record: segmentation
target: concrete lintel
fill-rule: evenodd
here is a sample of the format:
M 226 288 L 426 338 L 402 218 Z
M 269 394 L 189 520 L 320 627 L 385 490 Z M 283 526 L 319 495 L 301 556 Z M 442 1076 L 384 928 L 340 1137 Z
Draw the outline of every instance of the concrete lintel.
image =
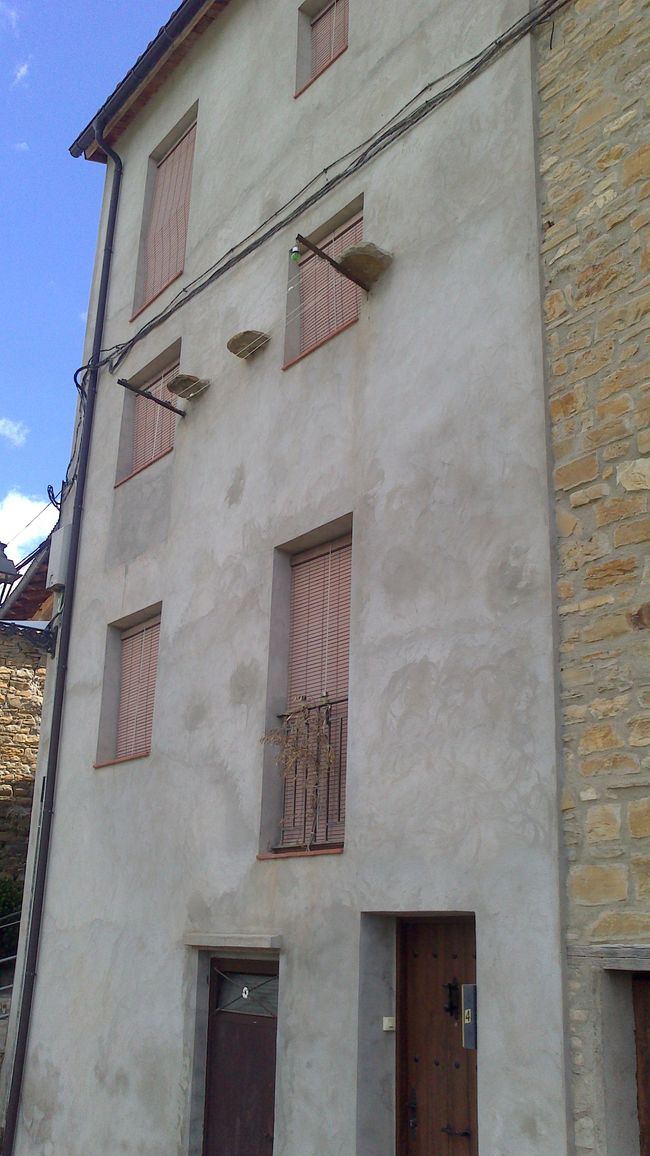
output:
M 226 951 L 240 951 L 245 955 L 251 951 L 280 952 L 282 945 L 282 936 L 265 933 L 230 933 L 196 932 L 192 931 L 184 934 L 183 941 L 187 946 L 206 949 L 214 949 Z

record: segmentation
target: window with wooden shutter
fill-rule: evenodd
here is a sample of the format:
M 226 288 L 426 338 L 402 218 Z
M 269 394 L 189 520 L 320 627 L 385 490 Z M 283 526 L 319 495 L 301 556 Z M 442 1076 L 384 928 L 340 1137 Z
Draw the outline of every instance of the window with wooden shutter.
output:
M 292 562 L 288 694 L 285 740 L 283 808 L 281 846 L 313 848 L 342 844 L 344 836 L 351 572 L 351 540 L 349 536 L 293 557 Z
M 332 0 L 314 16 L 311 22 L 311 70 L 310 79 L 313 79 L 347 48 L 348 30 L 348 0 Z
M 135 473 L 168 452 L 173 448 L 176 423 L 176 414 L 143 395 L 134 397 L 133 418 L 133 433 L 131 473 Z M 165 371 L 144 387 L 153 395 L 167 401 L 171 398 L 166 383 L 177 373 L 178 365 Z
M 184 265 L 189 214 L 191 180 L 196 128 L 194 124 L 157 164 L 152 199 L 144 231 L 141 260 L 142 265 L 135 305 L 136 310 L 140 310 L 182 272 Z
M 345 277 L 321 257 L 308 251 L 301 259 L 299 268 L 300 356 L 318 346 L 353 323 L 358 319 L 362 290 L 356 284 Z M 318 243 L 318 247 L 336 260 L 351 246 L 360 243 L 363 235 L 363 217 L 359 214 Z
M 116 747 L 116 758 L 126 758 L 149 753 L 151 740 L 160 628 L 160 619 L 156 618 L 122 632 L 120 660 L 120 687 Z

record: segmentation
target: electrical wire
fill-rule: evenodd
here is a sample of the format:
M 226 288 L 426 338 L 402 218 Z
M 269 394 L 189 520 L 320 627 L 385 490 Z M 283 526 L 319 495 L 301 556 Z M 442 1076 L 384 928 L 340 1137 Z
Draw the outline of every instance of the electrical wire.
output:
M 51 503 L 48 501 L 43 508 L 38 511 L 23 528 L 14 534 L 5 545 L 8 546 L 19 537 L 44 513 L 49 509 Z M 56 496 L 60 498 L 60 494 Z M 40 548 L 39 546 L 35 552 Z M 22 563 L 16 564 L 21 565 Z
M 572 0 L 541 0 L 537 7 L 525 14 L 485 48 L 457 66 L 428 83 L 369 137 L 326 166 L 251 232 L 229 249 L 214 263 L 181 289 L 162 310 L 143 325 L 127 340 L 102 350 L 96 368 L 108 367 L 113 374 L 137 343 L 167 320 L 191 300 L 326 196 L 336 187 L 358 171 L 432 112 L 448 101 L 474 79 L 504 55 L 508 50 L 567 5 Z M 78 378 L 91 367 L 87 364 L 75 371 L 74 380 L 83 404 L 86 390 Z M 413 105 L 425 94 L 437 88 L 452 77 L 457 78 L 413 109 Z M 66 478 L 66 492 L 74 482 L 69 466 Z M 347 161 L 351 162 L 332 176 L 327 175 Z M 324 183 L 313 191 L 313 186 L 324 179 Z

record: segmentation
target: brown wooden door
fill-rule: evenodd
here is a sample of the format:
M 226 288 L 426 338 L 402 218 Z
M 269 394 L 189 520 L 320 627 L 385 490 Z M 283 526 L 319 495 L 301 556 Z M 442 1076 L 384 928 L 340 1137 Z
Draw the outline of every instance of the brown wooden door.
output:
M 461 985 L 476 983 L 475 929 L 473 919 L 402 920 L 398 942 L 399 959 L 398 980 L 398 1115 L 397 1128 L 399 1156 L 478 1156 L 476 1074 L 476 1051 L 463 1048 L 461 1017 Z
M 212 961 L 210 983 L 205 1115 L 203 1156 L 273 1156 L 277 1006 L 277 968 L 270 974 L 266 964 Z
M 637 1065 L 637 1091 L 640 1137 L 640 1156 L 650 1156 L 650 974 L 632 976 Z

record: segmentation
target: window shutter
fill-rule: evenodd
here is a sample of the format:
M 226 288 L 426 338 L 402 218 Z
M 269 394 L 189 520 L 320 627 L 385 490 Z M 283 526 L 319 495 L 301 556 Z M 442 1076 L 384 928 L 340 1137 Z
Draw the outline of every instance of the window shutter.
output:
M 300 303 L 301 319 L 300 352 L 304 352 L 318 345 L 358 318 L 362 290 L 316 254 L 309 253 L 302 258 L 300 265 Z M 363 235 L 363 217 L 359 216 L 319 243 L 319 247 L 337 260 L 348 247 L 361 242 Z
M 192 167 L 196 129 L 195 124 L 158 164 L 150 213 L 144 240 L 144 269 L 141 305 L 151 300 L 172 280 L 182 271 L 184 264 L 188 221 Z
M 172 411 L 157 405 L 152 400 L 142 396 L 135 396 L 133 426 L 133 446 L 131 472 L 135 472 L 173 448 L 176 422 L 176 416 Z M 154 396 L 168 400 L 169 396 L 165 383 L 176 372 L 177 366 L 166 372 L 152 384 L 145 386 Z
M 348 13 L 348 0 L 335 0 L 328 5 L 313 19 L 311 26 L 311 77 L 313 78 L 327 66 L 347 45 Z
M 292 713 L 287 720 L 288 742 L 301 753 L 285 777 L 282 825 L 282 845 L 287 846 L 322 846 L 341 843 L 344 835 L 351 577 L 351 540 L 346 538 L 297 556 L 292 561 L 291 617 L 288 705 Z
M 116 757 L 126 757 L 149 752 L 151 741 L 155 687 L 159 644 L 160 620 L 155 620 L 123 633 L 121 643 L 120 695 L 119 703 Z
M 331 699 L 348 696 L 351 566 L 351 542 L 345 541 L 342 545 L 333 542 L 312 558 L 299 555 L 293 560 L 292 576 L 289 688 L 289 708 L 304 699 L 309 703 L 317 703 L 324 694 Z

